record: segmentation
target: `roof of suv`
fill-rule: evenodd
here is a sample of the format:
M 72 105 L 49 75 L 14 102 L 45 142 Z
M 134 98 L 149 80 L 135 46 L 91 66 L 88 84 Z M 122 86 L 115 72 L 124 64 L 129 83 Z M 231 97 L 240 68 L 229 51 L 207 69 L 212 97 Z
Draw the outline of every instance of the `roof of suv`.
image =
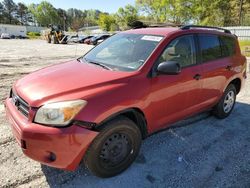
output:
M 199 26 L 199 27 L 196 28 L 196 27 L 193 28 L 183 29 L 179 27 L 153 27 L 137 29 L 133 29 L 125 31 L 124 33 L 138 34 L 153 35 L 157 35 L 166 36 L 170 33 L 174 32 L 175 31 L 181 31 L 185 32 L 189 31 L 193 32 L 194 31 L 198 33 L 207 33 L 223 35 L 233 35 L 229 32 L 231 31 L 226 30 L 223 32 L 219 30 L 223 30 L 223 28 L 217 28 L 216 30 L 216 26 L 213 30 L 213 27 L 208 27 L 204 26 L 204 28 Z
M 125 33 L 139 34 L 143 34 L 158 35 L 166 36 L 171 32 L 176 31 L 181 29 L 177 27 L 151 27 L 153 28 L 149 28 L 133 29 L 125 31 Z

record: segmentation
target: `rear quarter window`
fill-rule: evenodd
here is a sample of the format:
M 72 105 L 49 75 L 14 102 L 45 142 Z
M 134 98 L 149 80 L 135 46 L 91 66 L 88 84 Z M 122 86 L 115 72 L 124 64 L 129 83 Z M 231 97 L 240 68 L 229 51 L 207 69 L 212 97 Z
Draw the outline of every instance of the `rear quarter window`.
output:
M 220 38 L 222 51 L 222 56 L 224 57 L 233 56 L 235 53 L 235 48 L 236 42 L 234 38 L 225 36 L 221 36 Z
M 219 37 L 216 35 L 201 34 L 197 37 L 199 37 L 199 44 L 201 51 L 202 58 L 202 62 L 205 62 L 214 60 L 218 59 L 222 57 L 222 51 L 221 49 Z

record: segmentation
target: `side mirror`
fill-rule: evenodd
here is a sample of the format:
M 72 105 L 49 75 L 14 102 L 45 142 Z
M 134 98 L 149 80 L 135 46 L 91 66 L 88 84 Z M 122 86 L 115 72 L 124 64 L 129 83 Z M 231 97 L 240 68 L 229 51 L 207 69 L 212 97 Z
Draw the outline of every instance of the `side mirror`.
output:
M 181 68 L 180 64 L 175 61 L 166 61 L 168 62 L 163 62 L 159 64 L 157 68 L 157 72 L 160 74 L 175 75 L 179 74 L 181 72 Z

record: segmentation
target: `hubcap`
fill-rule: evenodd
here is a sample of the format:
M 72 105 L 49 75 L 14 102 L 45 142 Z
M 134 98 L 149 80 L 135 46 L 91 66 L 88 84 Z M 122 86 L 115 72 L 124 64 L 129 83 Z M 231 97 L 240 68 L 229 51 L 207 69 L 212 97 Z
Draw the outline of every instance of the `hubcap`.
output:
M 114 133 L 116 134 L 112 134 L 104 143 L 101 150 L 99 157 L 102 165 L 107 168 L 114 167 L 116 166 L 126 159 L 127 157 L 131 152 L 132 151 L 131 142 L 127 135 L 120 133 Z
M 229 113 L 231 110 L 234 104 L 235 100 L 235 95 L 233 91 L 229 91 L 226 96 L 224 100 L 223 108 L 225 113 Z

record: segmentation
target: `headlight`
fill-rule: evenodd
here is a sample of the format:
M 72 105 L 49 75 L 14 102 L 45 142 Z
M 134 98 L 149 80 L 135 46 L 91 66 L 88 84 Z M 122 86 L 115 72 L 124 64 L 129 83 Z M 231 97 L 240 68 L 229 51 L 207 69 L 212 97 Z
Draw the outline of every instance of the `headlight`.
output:
M 81 100 L 75 100 L 73 101 L 69 101 L 61 102 L 46 104 L 38 109 L 38 110 L 35 117 L 35 122 L 47 125 L 51 125 L 64 126 L 69 124 L 70 122 L 78 113 L 87 103 L 87 101 Z

